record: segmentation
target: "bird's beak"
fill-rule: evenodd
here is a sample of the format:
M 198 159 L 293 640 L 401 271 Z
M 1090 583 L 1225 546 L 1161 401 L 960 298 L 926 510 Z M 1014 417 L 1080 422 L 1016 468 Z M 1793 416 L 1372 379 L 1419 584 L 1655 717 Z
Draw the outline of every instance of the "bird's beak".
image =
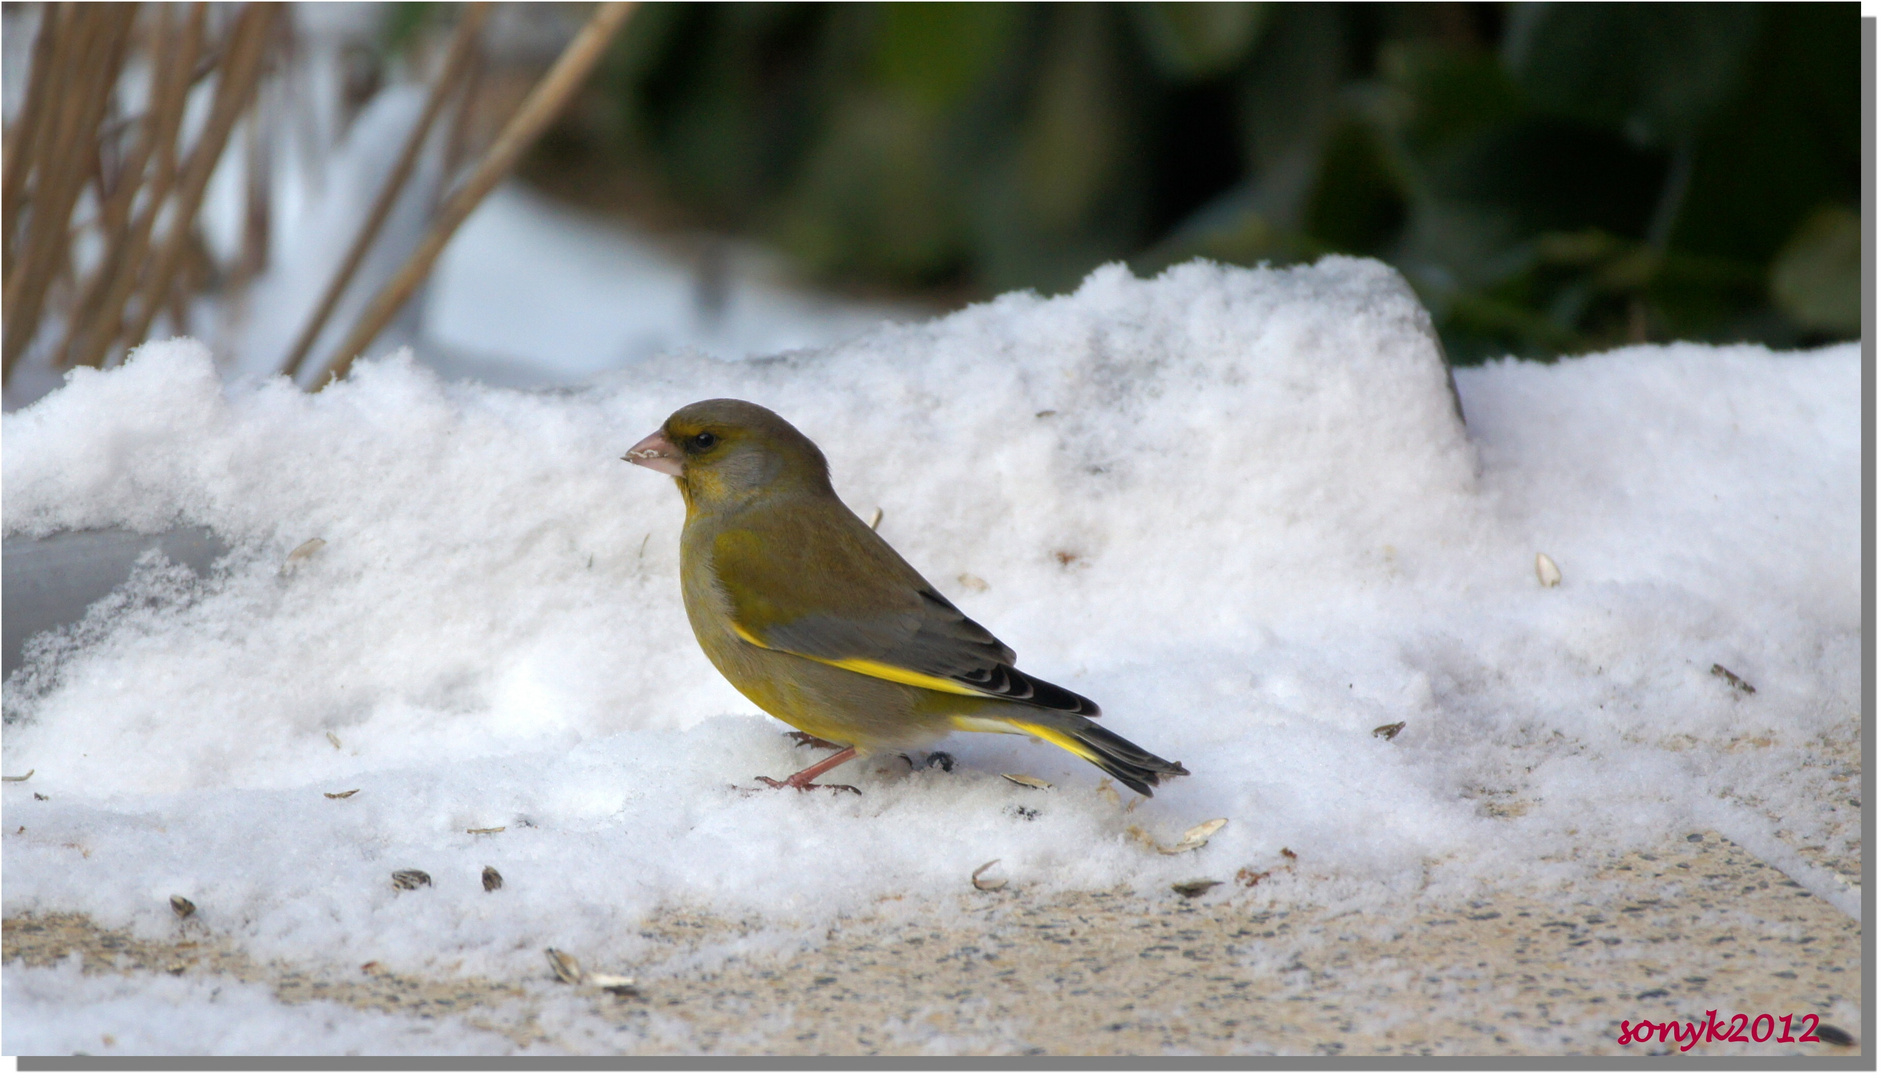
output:
M 624 455 L 623 460 L 676 477 L 683 476 L 683 463 L 678 449 L 666 438 L 662 431 L 658 430 L 639 442 Z

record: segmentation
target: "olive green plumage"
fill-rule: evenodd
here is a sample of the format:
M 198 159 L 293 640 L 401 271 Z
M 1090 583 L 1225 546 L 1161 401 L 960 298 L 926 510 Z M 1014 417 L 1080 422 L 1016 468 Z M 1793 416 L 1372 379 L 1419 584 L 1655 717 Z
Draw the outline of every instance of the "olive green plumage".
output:
M 1013 669 L 1014 652 L 962 613 L 842 503 L 831 487 L 826 459 L 813 443 L 774 412 L 747 402 L 719 398 L 682 407 L 627 458 L 674 475 L 688 511 L 680 545 L 683 598 L 692 629 L 709 659 L 734 686 L 766 712 L 811 735 L 862 751 L 918 749 L 957 729 L 1037 735 L 1085 758 L 1144 795 L 1165 775 L 1186 775 L 1182 766 L 1155 756 L 1091 721 L 1101 712 L 1091 700 Z

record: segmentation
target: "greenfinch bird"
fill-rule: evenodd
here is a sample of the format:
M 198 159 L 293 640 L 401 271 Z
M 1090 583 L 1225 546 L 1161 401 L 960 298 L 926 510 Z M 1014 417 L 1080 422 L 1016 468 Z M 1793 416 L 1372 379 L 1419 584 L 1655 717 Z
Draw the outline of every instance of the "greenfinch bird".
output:
M 1100 707 L 1078 694 L 1016 670 L 1014 652 L 949 601 L 840 500 L 831 485 L 826 458 L 814 443 L 777 414 L 761 406 L 730 398 L 688 404 L 625 454 L 623 459 L 673 476 L 685 503 L 680 565 L 684 604 L 693 632 L 708 658 L 733 686 L 764 711 L 839 752 L 787 779 L 756 778 L 774 787 L 812 788 L 812 779 L 860 754 L 918 749 L 955 730 L 1035 736 L 1087 760 L 1144 796 L 1165 776 L 1189 774 L 1179 763 L 1164 760 L 1095 723 Z

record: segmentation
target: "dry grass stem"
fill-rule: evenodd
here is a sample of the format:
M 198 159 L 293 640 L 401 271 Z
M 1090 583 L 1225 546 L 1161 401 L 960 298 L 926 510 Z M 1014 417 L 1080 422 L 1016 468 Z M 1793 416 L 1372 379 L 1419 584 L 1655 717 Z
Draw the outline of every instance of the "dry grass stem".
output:
M 322 385 L 345 377 L 354 358 L 372 342 L 416 291 L 455 232 L 493 187 L 512 170 L 521 156 L 554 119 L 577 90 L 635 4 L 631 2 L 601 3 L 587 25 L 580 31 L 505 126 L 470 177 L 449 198 L 416 250 L 363 312 L 350 334 L 329 358 L 315 382 Z
M 397 163 L 387 177 L 370 212 L 304 328 L 279 369 L 293 379 L 341 299 L 384 224 L 417 163 L 437 117 L 475 58 L 480 32 L 490 13 L 490 2 L 469 4 L 459 21 L 445 59 L 420 116 L 409 135 Z
M 177 175 L 177 144 L 190 88 L 197 79 L 196 71 L 206 32 L 207 3 L 193 4 L 173 53 L 165 64 L 165 78 L 154 99 L 151 118 L 152 142 L 157 159 L 143 205 L 126 230 L 121 243 L 114 243 L 88 293 L 79 306 L 68 344 L 57 357 L 65 365 L 99 366 L 123 327 L 125 305 L 136 286 L 147 257 L 156 220 L 166 202 Z
M 5 134 L 4 149 L 0 154 L 0 251 L 4 254 L 5 264 L 0 277 L 10 275 L 14 259 L 16 229 L 23 204 L 26 178 L 30 172 L 46 112 L 52 107 L 53 93 L 51 88 L 56 73 L 64 64 L 58 48 L 70 39 L 62 28 L 68 20 L 72 3 L 48 3 L 42 9 L 41 22 L 34 45 L 26 97 L 13 128 Z
M 31 187 L 25 195 L 25 235 L 13 237 L 21 247 L 8 271 L 0 304 L 4 310 L 4 333 L 0 335 L 0 374 L 8 375 L 40 330 L 40 314 L 50 286 L 70 268 L 72 213 L 88 178 L 95 172 L 98 130 L 125 58 L 137 6 L 131 4 L 84 5 L 59 21 L 62 37 L 69 31 L 72 40 L 56 50 L 66 62 L 50 73 L 62 91 L 41 125 L 32 156 Z
M 250 3 L 238 17 L 226 47 L 210 115 L 187 160 L 178 188 L 173 223 L 144 287 L 139 311 L 126 340 L 132 343 L 141 342 L 173 285 L 173 280 L 186 251 L 204 192 L 234 125 L 254 95 L 273 22 L 281 14 L 278 6 L 271 3 Z

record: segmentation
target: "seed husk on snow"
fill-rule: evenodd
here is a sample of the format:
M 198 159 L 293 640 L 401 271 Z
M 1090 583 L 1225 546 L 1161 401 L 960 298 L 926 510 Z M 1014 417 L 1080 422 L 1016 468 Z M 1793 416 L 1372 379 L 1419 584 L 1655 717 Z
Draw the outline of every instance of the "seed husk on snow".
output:
M 467 828 L 467 833 L 473 835 L 487 835 L 499 833 L 505 831 L 506 827 L 502 826 L 497 827 Z
M 5 776 L 0 778 L 6 782 L 21 782 L 29 780 L 36 772 L 36 768 L 30 770 L 26 774 L 19 776 Z
M 579 985 L 584 981 L 580 963 L 572 956 L 554 948 L 546 948 L 545 953 L 553 973 L 558 980 L 571 985 Z
M 481 880 L 485 892 L 495 891 L 503 887 L 503 879 L 500 873 L 493 867 L 487 865 L 482 869 Z
M 325 733 L 327 739 L 334 748 L 338 750 L 342 748 L 340 740 L 333 732 L 330 731 Z
M 324 539 L 316 537 L 305 542 L 293 549 L 287 556 L 279 571 L 280 576 L 288 576 L 297 572 L 301 565 L 323 548 L 326 543 Z
M 1544 553 L 1540 552 L 1536 555 L 1535 568 L 1538 579 L 1542 585 L 1548 588 L 1558 586 L 1562 580 L 1561 572 L 1553 560 Z
M 350 789 L 346 791 L 334 793 L 323 793 L 325 798 L 332 799 L 346 799 L 359 792 L 362 789 Z
M 432 886 L 432 880 L 427 872 L 417 869 L 406 869 L 394 871 L 391 876 L 395 890 L 414 890 L 422 886 Z
M 192 901 L 180 895 L 171 895 L 169 899 L 169 904 L 174 914 L 180 919 L 190 918 L 196 912 L 196 907 Z
M 995 891 L 1004 887 L 1007 883 L 1007 879 L 1003 878 L 995 879 L 984 879 L 981 875 L 1002 860 L 996 859 L 988 862 L 977 868 L 971 875 L 971 883 L 978 891 Z
M 1039 778 L 1023 774 L 1001 774 L 1003 778 L 1020 786 L 1038 789 L 1052 789 L 1055 785 Z
M 1148 831 L 1136 825 L 1127 828 L 1127 834 L 1165 855 L 1175 855 L 1203 847 L 1214 833 L 1229 823 L 1227 818 L 1216 818 L 1188 829 L 1177 845 L 1168 846 L 1158 842 Z
M 877 530 L 883 518 L 883 509 L 880 507 L 875 510 L 869 523 L 869 527 L 874 531 Z
M 1373 736 L 1391 741 L 1406 727 L 1406 722 L 1397 722 L 1376 727 L 1372 732 Z
M 599 973 L 592 973 L 585 977 L 587 984 L 597 987 L 617 996 L 639 996 L 639 991 L 636 987 L 634 977 Z
M 546 948 L 545 953 L 552 971 L 558 980 L 572 986 L 591 986 L 622 996 L 639 994 L 633 977 L 615 974 L 597 973 L 584 974 L 581 964 L 574 956 L 554 948 Z
M 1223 882 L 1210 879 L 1195 879 L 1176 883 L 1171 886 L 1172 890 L 1187 898 L 1194 898 L 1202 895 Z
M 1718 663 L 1711 666 L 1711 673 L 1726 680 L 1735 690 L 1749 694 L 1756 694 L 1756 688 L 1722 665 Z

